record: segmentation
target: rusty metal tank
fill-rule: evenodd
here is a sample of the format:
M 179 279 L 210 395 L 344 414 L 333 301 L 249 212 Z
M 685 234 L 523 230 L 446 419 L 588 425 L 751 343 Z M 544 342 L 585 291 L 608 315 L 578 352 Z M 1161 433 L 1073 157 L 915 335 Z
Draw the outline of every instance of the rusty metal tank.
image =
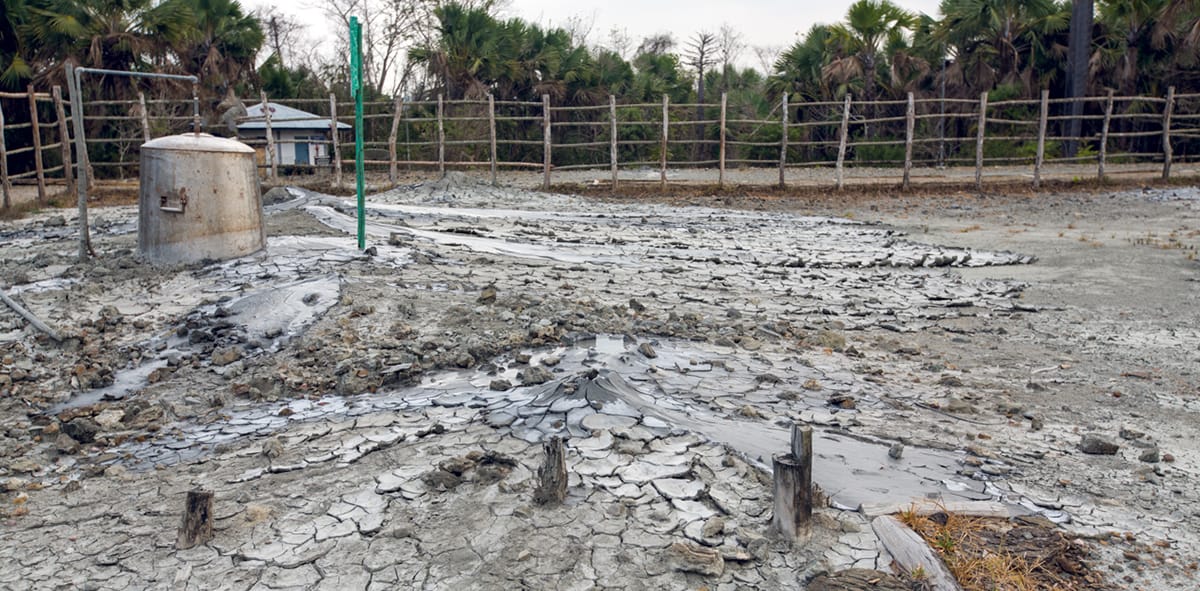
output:
M 253 148 L 237 141 L 205 134 L 190 133 L 152 139 L 141 146 L 138 245 L 139 255 L 154 263 L 181 263 L 236 258 L 265 248 L 262 203 Z

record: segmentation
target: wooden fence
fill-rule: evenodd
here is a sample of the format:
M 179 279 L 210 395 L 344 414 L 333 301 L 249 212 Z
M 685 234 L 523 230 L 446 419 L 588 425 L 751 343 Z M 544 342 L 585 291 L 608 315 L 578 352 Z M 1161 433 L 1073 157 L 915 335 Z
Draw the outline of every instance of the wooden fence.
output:
M 1047 164 L 1095 162 L 1097 178 L 1105 178 L 1108 163 L 1152 163 L 1168 179 L 1173 163 L 1195 161 L 1200 153 L 1200 94 L 1176 94 L 1173 88 L 1163 97 L 1109 95 L 1079 99 L 1051 99 L 1045 90 L 1038 99 L 990 100 L 985 92 L 978 100 L 930 98 L 883 101 L 791 101 L 785 94 L 767 118 L 732 111 L 724 94 L 717 103 L 673 104 L 665 95 L 661 103 L 625 104 L 610 96 L 605 105 L 555 107 L 546 95 L 539 101 L 465 100 L 377 101 L 364 103 L 365 164 L 397 183 L 401 168 L 445 171 L 450 168 L 486 168 L 494 183 L 499 169 L 540 170 L 545 188 L 551 184 L 554 172 L 577 169 L 608 170 L 615 191 L 621 169 L 657 170 L 657 182 L 666 185 L 670 167 L 716 168 L 718 183 L 724 184 L 730 167 L 777 168 L 779 186 L 786 186 L 788 169 L 832 166 L 837 189 L 845 187 L 847 169 L 855 166 L 894 167 L 899 184 L 908 189 L 914 167 L 974 167 L 976 187 L 982 188 L 985 166 L 1030 165 L 1034 188 L 1040 185 Z M 39 199 L 45 201 L 47 183 L 72 183 L 69 108 L 57 86 L 49 93 L 0 93 L 0 168 L 6 208 L 13 180 L 36 179 Z M 193 101 L 164 98 L 149 101 L 140 92 L 136 100 L 98 100 L 85 102 L 83 118 L 98 137 L 86 137 L 91 166 L 110 177 L 124 177 L 135 172 L 137 147 L 150 137 L 187 131 Z M 329 128 L 322 138 L 277 140 L 272 128 L 286 123 L 271 118 L 268 97 L 261 95 L 266 137 L 242 140 L 263 152 L 260 167 L 269 179 L 292 173 L 329 173 L 340 186 L 344 168 L 351 165 L 351 134 L 337 129 L 337 123 L 353 123 L 353 105 L 335 98 L 272 101 L 313 114 L 286 122 L 319 121 Z M 323 146 L 329 155 L 316 164 L 283 164 L 278 156 L 283 145 L 302 142 Z M 227 135 L 248 117 L 220 121 L 217 113 L 206 128 Z M 5 121 L 19 104 L 27 122 Z M 1078 102 L 1083 115 L 1070 115 L 1071 102 Z M 22 163 L 15 173 L 10 158 Z

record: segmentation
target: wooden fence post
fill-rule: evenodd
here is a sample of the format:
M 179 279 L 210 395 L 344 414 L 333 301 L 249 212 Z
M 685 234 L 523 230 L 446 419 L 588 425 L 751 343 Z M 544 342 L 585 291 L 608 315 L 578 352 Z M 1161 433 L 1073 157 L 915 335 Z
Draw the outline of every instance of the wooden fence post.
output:
M 47 196 L 46 192 L 40 125 L 34 87 L 31 83 L 27 86 L 28 100 L 30 112 L 30 125 L 37 183 L 38 203 L 45 204 Z
M 793 424 L 791 432 L 791 444 L 789 453 L 774 455 L 773 460 L 773 513 L 772 528 L 788 541 L 806 541 L 811 535 L 811 521 L 813 500 L 811 479 L 812 469 L 812 446 L 813 432 L 811 426 Z
M 984 145 L 986 122 L 986 114 L 988 102 L 988 94 L 986 91 L 981 93 L 977 127 L 975 184 L 977 190 L 982 190 L 982 171 L 984 160 Z
M 334 177 L 334 186 L 340 188 L 342 183 L 342 168 L 339 138 L 337 111 L 337 102 L 336 95 L 331 92 L 329 96 L 330 106 L 331 151 L 330 158 L 333 165 Z
M 497 139 L 494 96 L 490 92 L 488 96 L 489 120 L 490 165 L 490 179 L 493 186 L 497 186 L 497 170 L 498 166 Z
M 398 95 L 394 101 L 394 114 L 389 135 L 389 183 L 394 185 L 397 183 L 398 171 L 398 158 L 397 151 L 398 131 L 403 109 L 403 99 Z
M 902 189 L 906 191 L 910 189 L 911 185 L 911 171 L 913 163 L 913 145 L 915 130 L 915 102 L 913 92 L 907 93 L 906 120 L 905 151 L 905 157 L 903 174 Z
M 611 190 L 615 192 L 617 190 L 618 182 L 618 130 L 616 104 L 615 95 L 610 95 L 609 107 L 610 123 L 610 160 L 612 180 Z
M 1171 167 L 1173 156 L 1173 149 L 1171 143 L 1171 127 L 1175 98 L 1175 86 L 1169 86 L 1164 108 L 1163 125 L 1163 148 L 1164 160 L 1162 178 L 1167 181 L 1170 177 Z
M 549 438 L 543 442 L 545 457 L 538 471 L 538 485 L 534 492 L 534 501 L 538 504 L 547 504 L 554 505 L 561 504 L 566 497 L 568 480 L 565 464 L 565 452 L 562 438 L 555 436 Z
M 543 169 L 544 174 L 543 185 L 543 190 L 549 190 L 551 183 L 552 147 L 552 138 L 551 127 L 552 123 L 550 107 L 550 98 L 548 94 L 542 94 L 543 120 L 543 154 L 544 158 Z
M 147 105 L 145 98 L 144 92 L 140 91 L 138 93 L 138 97 L 140 112 L 140 120 L 144 142 L 149 142 L 151 138 L 148 116 Z
M 4 209 L 8 209 L 12 206 L 11 199 L 12 188 L 8 170 L 7 153 L 7 149 L 5 137 L 5 118 L 2 105 L 0 105 L 0 185 L 2 185 L 3 199 L 3 205 Z
M 266 142 L 266 154 L 271 179 L 276 179 L 278 175 L 276 151 L 272 122 L 272 117 L 268 100 L 265 91 L 260 91 L 260 96 L 264 118 Z
M 1098 179 L 1102 182 L 1105 178 L 1105 170 L 1109 130 L 1114 104 L 1114 92 L 1111 88 L 1108 92 L 1105 107 L 1105 112 L 1102 127 L 1098 161 Z
M 663 94 L 662 119 L 662 130 L 660 144 L 660 187 L 665 188 L 667 179 L 667 173 L 669 126 L 669 95 Z
M 91 253 L 90 232 L 87 210 L 87 193 L 91 180 L 89 172 L 89 161 L 86 144 L 84 121 L 84 112 L 81 87 L 74 65 L 68 61 L 67 68 L 67 75 L 69 87 L 74 135 L 77 173 L 76 178 L 78 218 L 79 232 L 79 261 L 85 261 Z
M 194 490 L 188 492 L 186 497 L 184 513 L 178 533 L 176 545 L 177 549 L 188 549 L 200 544 L 205 543 L 213 538 L 213 491 Z
M 62 96 L 61 87 L 56 85 L 52 89 L 52 95 L 55 105 L 58 128 L 62 153 L 63 173 L 67 191 L 69 193 L 75 191 L 75 177 L 72 169 L 71 142 Z
M 726 165 L 726 145 L 727 131 L 726 127 L 727 115 L 727 93 L 723 92 L 721 96 L 719 144 L 719 176 L 718 183 L 719 187 L 723 188 L 724 184 Z
M 443 178 L 446 172 L 445 161 L 445 139 L 444 116 L 444 98 L 442 94 L 438 94 L 437 99 L 436 124 L 437 124 L 438 152 L 438 172 Z
M 779 167 L 779 186 L 781 189 L 786 187 L 785 174 L 788 145 L 788 92 L 783 92 L 781 100 L 781 137 Z
M 1049 89 L 1043 89 L 1041 93 L 1039 123 L 1036 155 L 1035 161 L 1033 187 L 1036 189 L 1040 188 L 1042 168 L 1044 163 L 1046 135 L 1047 135 L 1049 102 Z
M 850 116 L 852 97 L 851 93 L 847 93 L 844 102 L 843 115 L 840 130 L 840 135 L 838 153 L 836 163 L 836 187 L 840 192 L 844 187 L 844 162 L 848 139 L 848 128 Z

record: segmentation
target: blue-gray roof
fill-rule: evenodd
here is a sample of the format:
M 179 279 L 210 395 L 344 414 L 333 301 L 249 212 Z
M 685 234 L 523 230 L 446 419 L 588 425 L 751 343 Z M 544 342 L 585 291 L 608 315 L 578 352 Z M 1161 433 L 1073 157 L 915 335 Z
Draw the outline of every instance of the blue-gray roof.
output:
M 328 130 L 330 126 L 329 118 L 272 102 L 267 103 L 271 111 L 271 121 L 272 129 L 319 129 Z M 238 129 L 265 129 L 266 125 L 262 103 L 257 103 L 247 108 L 247 120 L 237 126 Z M 338 121 L 338 129 L 352 129 L 351 125 Z

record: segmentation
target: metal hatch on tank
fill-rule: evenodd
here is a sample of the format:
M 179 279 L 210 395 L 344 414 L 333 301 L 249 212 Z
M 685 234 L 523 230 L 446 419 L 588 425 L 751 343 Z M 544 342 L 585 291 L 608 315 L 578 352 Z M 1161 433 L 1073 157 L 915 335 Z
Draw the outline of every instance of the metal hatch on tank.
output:
M 265 247 L 262 205 L 253 149 L 237 141 L 205 134 L 188 133 L 157 138 L 143 144 L 141 148 L 138 241 L 138 253 L 150 262 L 170 264 L 235 258 L 253 253 Z

